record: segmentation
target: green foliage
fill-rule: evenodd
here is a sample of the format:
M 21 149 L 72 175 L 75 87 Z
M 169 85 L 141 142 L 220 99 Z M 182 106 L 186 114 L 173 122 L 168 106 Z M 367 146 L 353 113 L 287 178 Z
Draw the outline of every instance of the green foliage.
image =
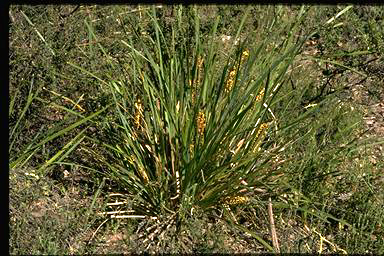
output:
M 268 190 L 272 193 L 280 185 L 273 180 L 282 172 L 271 166 L 273 158 L 286 142 L 277 145 L 261 146 L 266 135 L 276 124 L 275 116 L 269 107 L 276 103 L 276 96 L 281 87 L 285 86 L 287 79 L 286 74 L 306 37 L 297 37 L 296 32 L 306 11 L 302 8 L 292 23 L 277 28 L 292 31 L 276 44 L 269 36 L 253 45 L 245 45 L 246 39 L 237 47 L 233 46 L 224 65 L 217 60 L 218 43 L 200 40 L 199 16 L 195 13 L 187 12 L 194 18 L 193 38 L 188 39 L 189 32 L 183 30 L 183 8 L 176 8 L 177 18 L 171 25 L 171 37 L 167 39 L 158 23 L 155 8 L 147 13 L 152 23 L 153 30 L 150 37 L 143 36 L 140 32 L 142 28 L 133 25 L 132 31 L 137 36 L 121 42 L 130 49 L 129 54 L 133 60 L 129 72 L 129 82 L 114 80 L 102 83 L 108 84 L 113 95 L 118 119 L 109 123 L 110 141 L 103 145 L 112 153 L 105 163 L 110 170 L 111 177 L 132 196 L 135 214 L 154 217 L 169 213 L 175 213 L 183 219 L 194 207 L 206 209 L 215 208 L 223 203 L 226 198 L 238 195 L 242 189 L 249 189 L 241 183 L 244 179 L 250 186 Z M 215 38 L 219 17 L 210 32 L 209 38 Z M 242 27 L 247 17 L 248 10 L 244 16 L 235 38 L 239 38 Z M 139 88 L 132 94 L 131 87 Z M 139 24 L 132 20 L 131 24 Z M 274 29 L 272 23 L 270 30 Z
M 30 37 L 37 36 L 36 40 L 28 38 L 23 39 L 16 37 L 11 42 L 11 49 L 16 43 L 23 44 L 30 39 L 32 51 L 25 55 L 23 47 L 22 50 L 13 52 L 10 56 L 10 65 L 13 77 L 10 88 L 10 98 L 9 119 L 10 123 L 9 146 L 9 155 L 10 153 L 9 166 L 10 169 L 21 168 L 38 155 L 40 155 L 33 165 L 39 168 L 39 172 L 46 172 L 47 167 L 55 161 L 60 161 L 70 154 L 83 139 L 84 124 L 97 116 L 105 110 L 105 108 L 86 116 L 79 113 L 74 110 L 78 104 L 64 96 L 51 90 L 52 83 L 57 85 L 58 73 L 62 69 L 60 55 L 55 53 L 58 48 L 52 48 L 44 32 L 39 30 L 29 16 L 32 15 L 36 18 L 44 18 L 49 12 L 43 12 L 39 15 L 35 15 L 42 7 L 35 8 L 19 7 L 19 18 L 26 22 L 22 26 L 15 29 L 26 29 L 31 33 Z M 51 126 L 40 119 L 31 120 L 30 116 L 41 114 L 42 110 L 51 107 L 62 111 L 63 118 L 50 129 Z M 50 92 L 56 96 L 55 100 L 62 98 L 71 102 L 75 105 L 71 108 L 61 103 L 56 104 L 43 96 L 45 92 Z M 57 143 L 57 138 L 74 131 L 79 133 L 68 142 L 64 141 Z M 36 63 L 32 60 L 34 55 L 40 55 L 54 63 Z M 44 45 L 43 49 L 33 46 L 37 41 L 41 41 Z M 24 77 L 20 77 L 20 72 L 24 72 Z M 62 149 L 55 153 L 58 147 L 62 147 Z M 52 143 L 56 147 L 52 150 Z M 79 131 L 75 128 L 83 128 Z M 31 65 L 26 64 L 31 61 Z M 17 82 L 22 83 L 17 86 Z M 21 39 L 26 41 L 19 42 Z
M 304 6 L 87 6 L 11 6 L 10 11 L 10 68 L 9 149 L 13 191 L 11 197 L 11 245 L 13 253 L 73 253 L 73 245 L 85 244 L 75 252 L 100 252 L 99 243 L 111 229 L 115 235 L 123 225 L 130 230 L 129 249 L 156 252 L 234 252 L 241 243 L 257 251 L 274 251 L 269 241 L 268 198 L 272 199 L 275 221 L 282 251 L 289 252 L 315 252 L 320 250 L 319 241 L 324 242 L 323 252 L 382 252 L 382 179 L 378 173 L 384 162 L 379 159 L 371 163 L 372 148 L 381 146 L 382 141 L 363 140 L 362 106 L 357 106 L 355 92 L 366 91 L 380 102 L 381 68 L 379 64 L 382 51 L 382 8 L 375 6 L 321 6 L 308 8 Z M 75 204 L 62 213 L 69 222 L 49 218 L 31 217 L 29 209 L 41 204 L 58 211 L 45 191 L 37 190 L 22 181 L 32 175 L 18 169 L 28 166 L 39 171 L 35 177 L 56 179 L 55 194 L 66 194 L 68 178 L 56 178 L 68 175 L 73 185 L 88 196 L 92 194 L 93 202 Z M 88 240 L 72 242 L 73 234 L 84 233 Z M 85 221 L 75 222 L 79 213 Z M 33 241 L 24 237 L 32 233 Z M 100 215 L 94 211 L 107 211 Z

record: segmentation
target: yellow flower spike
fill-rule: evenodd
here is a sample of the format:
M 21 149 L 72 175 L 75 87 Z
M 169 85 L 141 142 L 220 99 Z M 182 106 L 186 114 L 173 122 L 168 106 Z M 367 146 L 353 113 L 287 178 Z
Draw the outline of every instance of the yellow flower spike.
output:
M 225 91 L 227 93 L 231 91 L 234 85 L 236 77 L 237 71 L 237 70 L 239 67 L 239 63 L 237 63 L 231 70 L 228 76 L 228 78 L 226 82 Z M 243 50 L 240 61 L 240 64 L 241 66 L 244 62 L 249 56 L 249 50 L 245 50 L 244 52 Z
M 197 123 L 198 133 L 201 135 L 203 135 L 205 129 L 206 123 L 205 115 L 201 110 L 198 114 L 197 119 Z
M 192 105 L 193 104 L 195 103 L 196 95 L 196 82 L 191 80 L 190 78 L 189 82 L 189 86 L 191 87 Z
M 191 80 L 189 80 L 189 86 L 191 87 L 192 97 L 192 104 L 194 104 L 196 100 L 197 89 L 200 83 L 201 83 L 202 69 L 203 64 L 204 60 L 201 56 L 198 56 L 197 61 L 197 77 L 196 77 Z
M 141 124 L 141 122 L 143 115 L 143 105 L 140 99 L 138 99 L 136 103 L 135 101 L 134 107 L 135 105 L 135 110 L 134 123 L 136 127 L 136 129 L 139 129 Z
M 225 197 L 224 200 L 222 200 L 223 203 L 229 205 L 238 205 L 243 204 L 249 201 L 249 197 L 245 196 L 235 196 L 233 197 Z
M 260 127 L 256 136 L 256 138 L 259 138 L 259 136 L 262 132 L 266 132 L 265 131 L 269 126 L 269 124 L 267 123 L 262 123 Z
M 202 71 L 204 59 L 200 56 L 199 55 L 197 62 L 198 74 L 197 78 L 195 82 L 195 86 L 197 87 L 201 83 L 201 79 L 203 71 L 203 69 Z
M 268 126 L 269 128 L 270 123 L 262 123 L 259 128 L 255 137 L 255 141 L 257 141 L 257 142 L 253 150 L 254 153 L 258 151 L 263 140 L 266 135 L 267 131 Z
M 202 70 L 202 67 L 204 60 L 201 56 L 199 56 L 197 62 L 199 72 L 203 71 Z
M 235 82 L 236 75 L 237 71 L 237 67 L 235 67 L 237 66 L 233 67 L 229 74 L 226 84 L 225 88 L 225 92 L 227 93 L 231 91 Z
M 194 144 L 190 144 L 189 149 L 191 156 L 193 154 L 194 150 Z
M 249 57 L 249 50 L 247 49 L 242 52 L 241 61 L 240 60 L 241 64 L 243 64 L 245 60 Z
M 192 89 L 192 104 L 194 104 L 196 100 L 196 90 L 194 89 Z
M 255 102 L 260 102 L 261 101 L 263 96 L 264 96 L 265 91 L 264 87 L 258 94 L 255 99 L 257 101 Z

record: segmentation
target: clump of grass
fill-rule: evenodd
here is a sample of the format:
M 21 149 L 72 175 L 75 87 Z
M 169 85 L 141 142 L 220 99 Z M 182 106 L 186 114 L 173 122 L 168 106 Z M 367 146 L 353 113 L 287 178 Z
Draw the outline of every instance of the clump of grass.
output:
M 248 201 L 247 193 L 254 193 L 254 188 L 264 192 L 264 196 L 273 194 L 280 185 L 275 180 L 283 174 L 273 163 L 278 151 L 283 149 L 285 142 L 280 145 L 266 144 L 264 140 L 269 132 L 277 128 L 276 116 L 269 106 L 276 104 L 278 90 L 285 85 L 288 72 L 306 37 L 299 37 L 296 32 L 305 14 L 305 7 L 301 8 L 296 19 L 285 27 L 292 31 L 276 45 L 267 37 L 259 43 L 245 45 L 245 40 L 237 46 L 232 47 L 225 64 L 217 61 L 218 44 L 212 41 L 201 41 L 199 19 L 197 12 L 191 13 L 194 22 L 193 37 L 189 42 L 182 35 L 188 35 L 183 29 L 183 8 L 179 6 L 176 10 L 176 20 L 172 25 L 171 38 L 166 38 L 157 20 L 155 8 L 146 13 L 152 22 L 152 37 L 143 36 L 137 26 L 130 26 L 135 37 L 120 41 L 130 49 L 129 55 L 132 59 L 128 82 L 124 83 L 115 80 L 102 82 L 110 87 L 115 103 L 116 119 L 108 125 L 111 140 L 100 143 L 110 152 L 106 164 L 109 170 L 108 176 L 125 189 L 129 203 L 125 207 L 134 212 L 126 218 L 170 218 L 155 231 L 159 232 L 167 226 L 175 224 L 178 228 L 195 209 L 212 210 Z M 219 17 L 212 28 L 209 38 L 214 38 L 219 21 Z M 238 38 L 248 13 L 246 12 L 235 38 Z M 140 89 L 133 96 L 128 88 L 134 86 Z
M 75 166 L 67 157 L 81 144 L 83 152 L 94 152 L 90 161 L 82 154 L 73 156 L 108 178 L 109 191 L 118 192 L 109 194 L 105 216 L 118 219 L 125 218 L 139 226 L 135 233 L 140 250 L 187 251 L 234 251 L 231 245 L 253 236 L 267 250 L 273 250 L 268 241 L 267 199 L 272 199 L 277 226 L 296 223 L 295 232 L 303 232 L 305 242 L 291 242 L 290 235 L 283 239 L 285 230 L 278 230 L 283 251 L 351 252 L 381 251 L 382 243 L 380 198 L 379 179 L 370 165 L 360 165 L 368 153 L 356 149 L 356 128 L 360 126 L 356 113 L 340 94 L 364 82 L 369 55 L 380 53 L 380 26 L 374 22 L 382 10 L 373 8 L 368 12 L 369 24 L 363 22 L 357 26 L 349 26 L 350 22 L 359 22 L 360 9 L 353 7 L 312 8 L 317 26 L 331 20 L 305 45 L 319 50 L 305 56 L 318 66 L 310 68 L 299 59 L 297 66 L 292 64 L 305 39 L 298 33 L 305 8 L 277 6 L 250 7 L 253 16 L 261 17 L 257 20 L 238 20 L 244 9 L 223 6 L 212 10 L 229 11 L 230 16 L 200 24 L 199 7 L 145 8 L 80 6 L 70 19 L 55 16 L 64 8 L 24 7 L 12 10 L 12 33 L 23 31 L 23 36 L 14 37 L 10 59 L 12 74 L 10 113 L 10 169 L 26 166 L 35 157 L 39 159 L 40 171 L 36 177 L 44 177 L 52 164 Z M 54 129 L 30 129 L 31 115 L 40 115 L 46 108 L 36 111 L 38 103 L 50 108 L 44 116 L 59 110 L 67 114 L 61 122 L 48 125 Z M 40 222 L 43 226 L 40 252 L 56 253 L 67 246 L 57 236 L 49 243 L 50 225 Z M 92 138 L 85 136 L 93 133 L 83 125 L 99 114 L 85 118 L 85 111 L 93 112 L 112 101 L 113 105 L 94 122 L 97 131 Z M 207 224 L 221 232 L 223 220 L 228 221 L 232 233 L 218 237 L 207 230 Z M 62 83 L 74 85 L 82 82 L 78 101 L 70 95 L 77 86 L 60 90 Z M 326 81 L 309 83 L 308 74 L 318 78 L 316 70 L 322 67 Z M 80 32 L 73 39 L 67 40 L 65 26 Z M 102 183 L 85 215 L 90 215 L 104 183 Z M 14 233 L 13 248 L 17 246 L 23 228 L 17 228 Z M 233 36 L 231 43 L 220 44 L 223 33 Z M 116 229 L 114 220 L 103 228 Z M 262 29 L 246 37 L 254 26 Z M 51 150 L 59 140 L 61 150 Z M 101 73 L 97 76 L 85 70 L 91 69 Z M 191 246 L 192 240 L 207 242 Z M 63 65 L 68 59 L 79 64 Z M 72 65 L 85 72 L 73 72 Z M 92 235 L 101 232 L 101 224 Z M 128 36 L 120 41 L 122 31 Z M 61 100 L 67 105 L 55 104 Z M 67 6 L 68 11 L 78 8 Z M 309 27 L 307 18 L 304 30 Z M 27 43 L 31 40 L 32 48 Z

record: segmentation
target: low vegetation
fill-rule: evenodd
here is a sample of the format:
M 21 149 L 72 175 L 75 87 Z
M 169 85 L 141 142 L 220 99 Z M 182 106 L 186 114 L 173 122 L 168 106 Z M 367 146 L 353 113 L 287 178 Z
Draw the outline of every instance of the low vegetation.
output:
M 9 164 L 10 190 L 10 254 L 64 254 L 154 252 L 230 252 L 383 253 L 383 150 L 383 96 L 384 8 L 377 6 L 215 6 L 23 6 L 10 6 Z

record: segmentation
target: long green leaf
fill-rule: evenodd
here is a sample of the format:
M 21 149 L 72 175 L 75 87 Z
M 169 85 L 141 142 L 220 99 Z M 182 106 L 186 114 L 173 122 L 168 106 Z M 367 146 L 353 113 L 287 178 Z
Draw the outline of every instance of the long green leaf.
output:
M 38 172 L 40 172 L 45 169 L 60 157 L 62 157 L 58 160 L 60 161 L 72 151 L 73 151 L 76 146 L 84 139 L 83 133 L 85 132 L 87 128 L 85 128 L 69 142 L 60 150 L 51 158 L 38 169 Z

